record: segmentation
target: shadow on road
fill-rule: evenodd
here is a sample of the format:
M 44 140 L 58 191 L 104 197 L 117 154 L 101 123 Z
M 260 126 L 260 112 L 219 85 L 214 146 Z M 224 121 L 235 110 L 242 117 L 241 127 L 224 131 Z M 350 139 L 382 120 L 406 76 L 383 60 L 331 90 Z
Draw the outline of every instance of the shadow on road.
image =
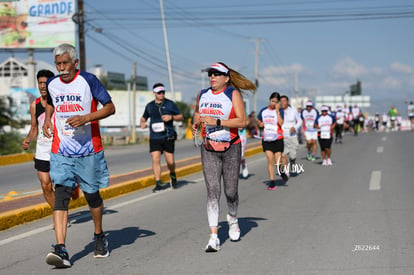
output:
M 177 185 L 175 189 L 179 189 L 185 186 L 185 185 L 196 184 L 198 183 L 194 181 L 182 180 L 177 180 Z M 162 186 L 162 190 L 165 190 L 171 188 L 171 187 L 170 183 L 164 183 Z
M 109 249 L 110 253 L 115 250 L 125 245 L 129 245 L 134 243 L 138 238 L 142 238 L 150 236 L 155 235 L 155 232 L 138 228 L 139 227 L 128 227 L 118 230 L 113 230 L 105 231 L 108 239 L 109 245 Z M 82 251 L 80 251 L 72 256 L 71 261 L 73 263 L 82 258 L 93 253 L 94 251 L 94 247 L 95 241 L 93 240 L 88 244 L 86 245 Z
M 83 210 L 85 211 L 80 211 L 75 213 L 69 214 L 68 219 L 70 224 L 78 224 L 88 222 L 92 220 L 92 218 L 89 210 Z M 103 215 L 118 213 L 119 212 L 111 209 L 104 208 L 103 213 Z
M 258 223 L 255 221 L 259 221 L 268 220 L 264 218 L 254 217 L 238 217 L 238 221 L 240 229 L 240 238 L 243 238 L 246 234 L 252 230 L 252 228 L 258 227 Z M 224 243 L 229 239 L 228 233 L 229 227 L 227 221 L 224 221 L 219 223 L 219 229 L 218 236 L 222 245 Z

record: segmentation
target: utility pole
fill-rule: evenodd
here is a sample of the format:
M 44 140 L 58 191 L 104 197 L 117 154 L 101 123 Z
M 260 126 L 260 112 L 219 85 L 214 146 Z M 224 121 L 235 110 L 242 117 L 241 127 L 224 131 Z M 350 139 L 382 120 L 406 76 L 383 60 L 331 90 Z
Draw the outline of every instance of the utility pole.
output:
M 256 45 L 255 56 L 255 68 L 254 72 L 255 84 L 258 89 L 259 84 L 258 75 L 258 63 L 259 47 L 259 43 L 260 39 L 256 37 L 255 41 Z M 258 90 L 255 90 L 253 96 L 253 111 L 257 112 L 257 94 Z
M 167 64 L 169 76 L 170 87 L 172 94 L 172 98 L 175 102 L 175 96 L 173 79 L 171 65 L 169 50 L 168 40 L 166 28 L 165 19 L 164 13 L 163 0 L 160 0 L 160 9 L 162 22 L 164 39 L 165 46 L 166 52 Z
M 136 80 L 137 66 L 136 62 L 133 62 L 132 84 L 132 120 L 131 135 L 132 143 L 135 143 L 136 141 Z
M 85 35 L 84 26 L 84 15 L 83 0 L 77 0 L 78 10 L 78 12 L 73 16 L 77 17 L 76 21 L 74 18 L 75 23 L 79 24 L 78 25 L 78 34 L 79 48 L 80 66 L 80 70 L 85 72 L 86 68 L 85 61 L 86 60 L 85 49 L 85 38 L 84 33 Z
M 298 97 L 298 72 L 295 72 L 294 85 L 294 89 L 295 89 L 294 93 L 296 100 Z

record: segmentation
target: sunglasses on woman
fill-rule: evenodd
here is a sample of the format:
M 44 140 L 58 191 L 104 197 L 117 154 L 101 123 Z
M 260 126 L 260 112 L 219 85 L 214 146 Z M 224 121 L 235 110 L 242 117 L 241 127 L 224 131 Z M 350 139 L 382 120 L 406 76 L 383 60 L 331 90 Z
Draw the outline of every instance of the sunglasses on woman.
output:
M 208 76 L 211 77 L 212 75 L 217 76 L 225 75 L 226 74 L 218 71 L 213 70 L 215 71 L 211 70 L 213 71 L 208 71 Z

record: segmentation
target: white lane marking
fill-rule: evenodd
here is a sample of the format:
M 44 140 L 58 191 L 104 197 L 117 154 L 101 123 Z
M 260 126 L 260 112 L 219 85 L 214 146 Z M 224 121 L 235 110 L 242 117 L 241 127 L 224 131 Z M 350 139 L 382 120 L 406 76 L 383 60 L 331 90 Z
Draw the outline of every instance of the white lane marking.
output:
M 381 171 L 375 170 L 377 171 L 372 171 L 369 186 L 369 190 L 373 190 L 372 191 L 376 190 L 380 190 L 381 188 Z
M 382 146 L 378 146 L 377 149 L 377 153 L 382 153 L 384 149 L 384 147 Z
M 32 236 L 52 229 L 52 225 L 47 225 L 42 227 L 8 238 L 3 240 L 0 240 L 0 246 L 16 241 L 20 240 L 24 238 Z M 115 209 L 120 208 L 127 205 L 135 203 L 139 201 L 144 200 L 164 193 L 166 192 L 160 192 L 158 193 L 151 193 L 138 198 L 127 201 L 110 206 L 105 208 L 104 211 L 105 213 L 105 209 Z M 90 217 L 90 213 L 85 213 L 85 214 L 78 216 L 76 216 L 76 219 L 72 219 L 68 222 L 72 223 L 73 227 L 73 223 L 79 220 L 83 219 L 87 217 Z M 195 180 L 196 183 L 200 183 L 198 182 L 204 181 L 204 178 L 200 178 Z
M 380 140 L 385 141 L 387 140 L 387 137 L 383 136 L 385 137 L 381 137 L 383 138 Z
M 19 240 L 36 234 L 41 233 L 48 230 L 51 230 L 52 226 L 50 225 L 46 225 L 48 226 L 44 226 L 25 233 L 14 236 L 0 241 L 0 246 L 7 244 L 11 242 Z

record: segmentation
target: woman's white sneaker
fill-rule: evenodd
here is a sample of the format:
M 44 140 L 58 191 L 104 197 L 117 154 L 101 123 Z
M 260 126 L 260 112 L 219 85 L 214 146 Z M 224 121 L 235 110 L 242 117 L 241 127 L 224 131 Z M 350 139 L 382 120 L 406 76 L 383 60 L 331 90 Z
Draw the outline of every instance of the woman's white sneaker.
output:
M 205 252 L 216 252 L 220 250 L 220 241 L 218 237 L 210 237 L 209 241 L 205 249 Z
M 227 220 L 229 227 L 229 237 L 231 241 L 238 241 L 240 237 L 240 229 L 238 225 L 238 219 L 235 217 L 230 216 L 232 215 L 227 214 Z

